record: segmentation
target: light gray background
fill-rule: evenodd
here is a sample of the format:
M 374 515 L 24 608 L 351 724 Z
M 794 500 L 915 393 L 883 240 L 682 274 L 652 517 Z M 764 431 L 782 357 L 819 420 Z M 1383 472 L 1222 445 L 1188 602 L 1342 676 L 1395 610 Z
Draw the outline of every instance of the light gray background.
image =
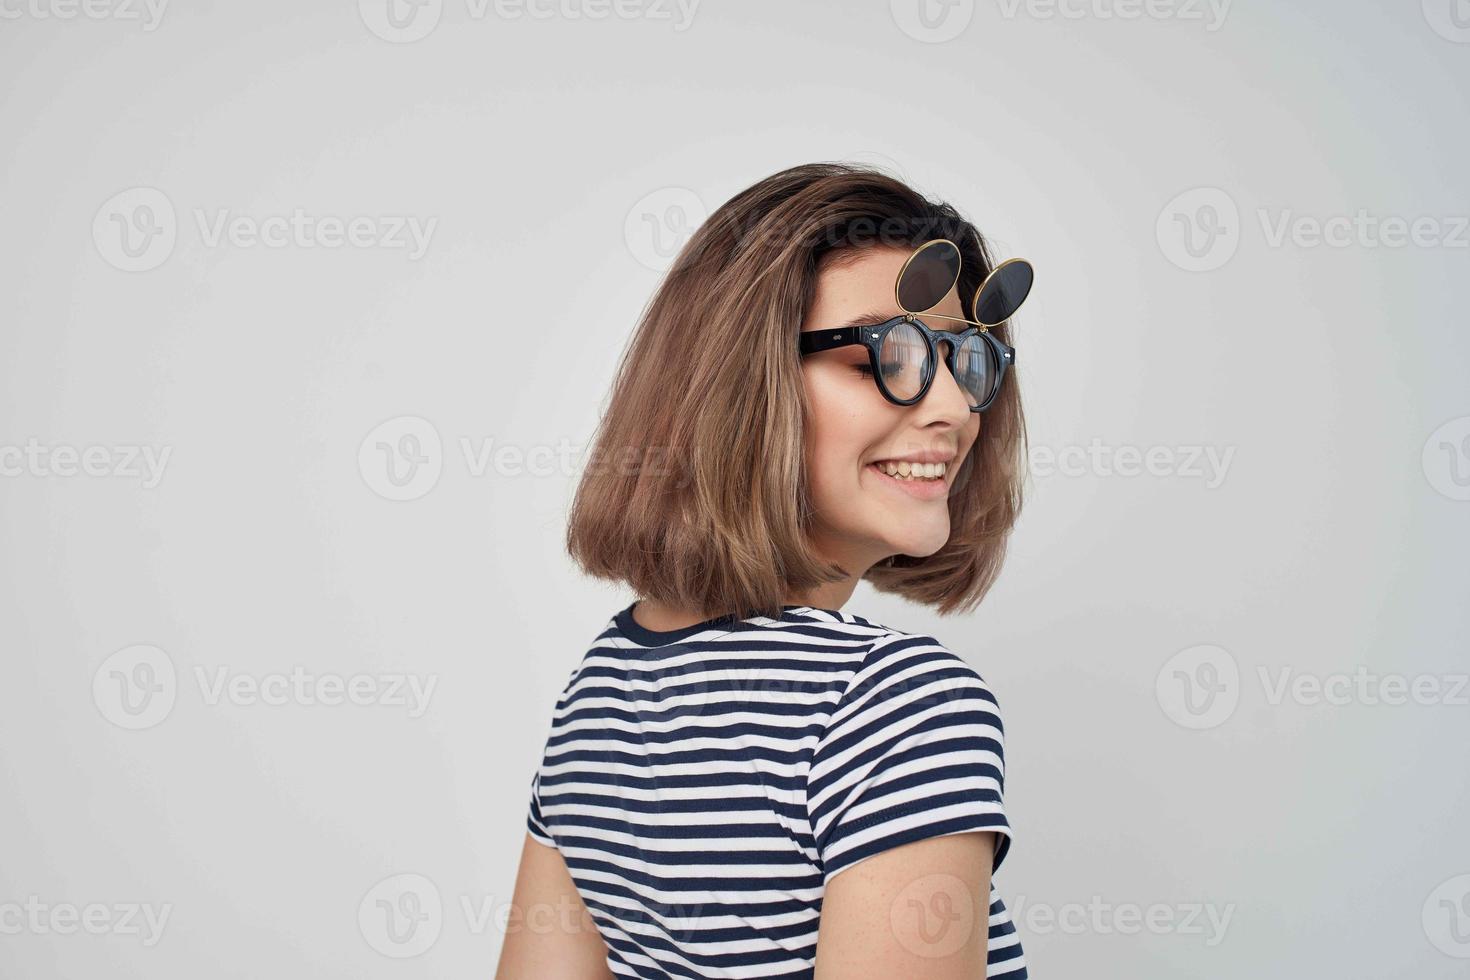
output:
M 395 29 L 383 3 L 176 3 L 163 9 L 0 2 L 0 383 L 0 621 L 0 973 L 7 977 L 487 976 L 502 942 L 491 914 L 510 899 L 529 787 L 559 690 L 596 632 L 629 595 L 580 578 L 561 549 L 566 508 L 617 357 L 681 232 L 734 193 L 784 166 L 832 158 L 877 163 L 958 206 L 1009 255 L 1029 256 L 1039 279 L 1015 333 L 1036 467 L 1005 575 L 976 615 L 947 619 L 860 588 L 847 611 L 945 640 L 998 690 L 1008 730 L 1008 806 L 1017 841 L 997 884 L 1016 914 L 1033 977 L 1463 976 L 1470 965 L 1470 728 L 1466 552 L 1470 542 L 1470 340 L 1466 340 L 1470 135 L 1470 6 L 1461 0 L 1262 3 L 970 2 L 807 2 L 633 3 L 599 19 L 588 6 L 430 4 Z M 434 683 L 427 704 L 263 702 L 241 687 L 294 670 L 390 697 L 394 674 Z M 299 210 L 308 221 L 366 219 L 364 244 L 314 248 L 304 231 L 279 248 L 207 232 L 221 216 L 257 222 Z M 1302 221 L 1359 214 L 1420 225 L 1420 241 L 1394 246 L 1367 230 L 1340 246 L 1314 242 Z M 390 932 L 382 906 L 408 892 L 428 902 L 416 933 Z M 422 256 L 391 244 L 394 217 L 435 224 Z M 118 219 L 157 229 L 135 262 L 122 250 Z M 403 487 L 389 480 L 386 455 L 413 448 L 423 460 Z M 124 913 L 128 904 L 169 912 L 156 943 Z M 1381 704 L 1385 675 L 1420 684 L 1418 702 Z M 1155 473 L 1117 474 L 1118 451 L 1155 452 Z M 529 475 L 495 449 L 561 451 Z M 1086 464 L 1056 471 L 1046 454 L 1084 451 Z M 170 453 L 151 479 L 131 453 Z

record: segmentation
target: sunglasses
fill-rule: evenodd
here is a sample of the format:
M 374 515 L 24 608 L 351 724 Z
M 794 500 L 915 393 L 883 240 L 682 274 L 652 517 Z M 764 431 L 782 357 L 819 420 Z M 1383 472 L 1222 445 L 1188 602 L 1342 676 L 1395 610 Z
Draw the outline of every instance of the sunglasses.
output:
M 900 406 L 914 405 L 925 397 L 937 372 L 937 344 L 947 344 L 946 365 L 966 397 L 972 412 L 983 412 L 995 399 L 1008 367 L 1014 363 L 1016 350 L 989 333 L 989 328 L 1004 323 L 1016 312 L 1029 294 L 1034 278 L 1033 266 L 1025 259 L 1010 259 L 996 266 L 979 286 L 971 304 L 971 319 L 928 312 L 942 301 L 959 280 L 962 263 L 960 248 L 949 239 L 935 239 L 921 245 L 906 261 L 896 280 L 895 295 L 902 314 L 877 324 L 857 324 L 833 330 L 806 331 L 800 334 L 799 349 L 801 356 L 860 343 L 867 348 L 873 378 L 884 398 Z M 961 332 L 934 331 L 916 318 L 919 314 L 973 325 Z

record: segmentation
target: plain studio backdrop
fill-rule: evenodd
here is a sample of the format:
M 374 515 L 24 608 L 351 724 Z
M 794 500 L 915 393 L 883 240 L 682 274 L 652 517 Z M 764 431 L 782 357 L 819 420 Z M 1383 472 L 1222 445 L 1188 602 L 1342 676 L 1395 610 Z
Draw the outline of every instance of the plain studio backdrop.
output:
M 498 958 L 533 776 L 559 689 L 627 592 L 580 577 L 562 548 L 567 509 L 620 352 L 674 252 L 711 209 L 760 178 L 803 161 L 874 163 L 959 207 L 1008 256 L 1033 260 L 1038 284 L 1014 326 L 1033 473 L 1001 581 L 974 615 L 944 618 L 861 586 L 845 611 L 943 640 L 987 678 L 1005 710 L 1013 853 L 997 876 L 1036 977 L 1461 977 L 1470 966 L 1469 577 L 1470 9 L 1464 1 L 924 0 L 789 3 L 772 0 L 368 0 L 325 3 L 0 0 L 0 501 L 0 644 L 0 975 L 7 977 L 485 977 Z

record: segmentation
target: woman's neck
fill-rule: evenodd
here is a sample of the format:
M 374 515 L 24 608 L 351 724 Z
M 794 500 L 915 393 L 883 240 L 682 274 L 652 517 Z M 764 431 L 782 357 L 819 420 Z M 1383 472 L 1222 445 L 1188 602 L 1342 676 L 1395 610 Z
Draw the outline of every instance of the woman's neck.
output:
M 633 619 L 640 626 L 654 632 L 666 632 L 685 628 L 705 621 L 714 615 L 687 607 L 674 606 L 650 599 L 639 599 L 633 609 Z M 791 593 L 783 600 L 783 604 L 806 606 L 823 609 L 838 610 L 850 599 L 858 581 L 856 577 L 838 582 L 828 583 L 803 593 Z

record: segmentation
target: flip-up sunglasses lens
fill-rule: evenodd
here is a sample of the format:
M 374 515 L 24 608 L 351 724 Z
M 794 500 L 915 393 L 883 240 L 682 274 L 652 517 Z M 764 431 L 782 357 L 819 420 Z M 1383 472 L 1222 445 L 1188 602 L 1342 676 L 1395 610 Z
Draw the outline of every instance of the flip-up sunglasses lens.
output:
M 938 239 L 924 244 L 911 255 L 899 275 L 896 289 L 899 306 L 906 313 L 919 313 L 929 310 L 941 302 L 958 280 L 961 266 L 961 256 L 957 245 L 945 239 Z
M 977 290 L 973 306 L 973 316 L 976 321 L 987 326 L 996 326 L 1010 318 L 1020 307 L 1030 292 L 1034 279 L 1034 270 L 1030 263 L 1023 259 L 1012 259 L 996 267 Z

